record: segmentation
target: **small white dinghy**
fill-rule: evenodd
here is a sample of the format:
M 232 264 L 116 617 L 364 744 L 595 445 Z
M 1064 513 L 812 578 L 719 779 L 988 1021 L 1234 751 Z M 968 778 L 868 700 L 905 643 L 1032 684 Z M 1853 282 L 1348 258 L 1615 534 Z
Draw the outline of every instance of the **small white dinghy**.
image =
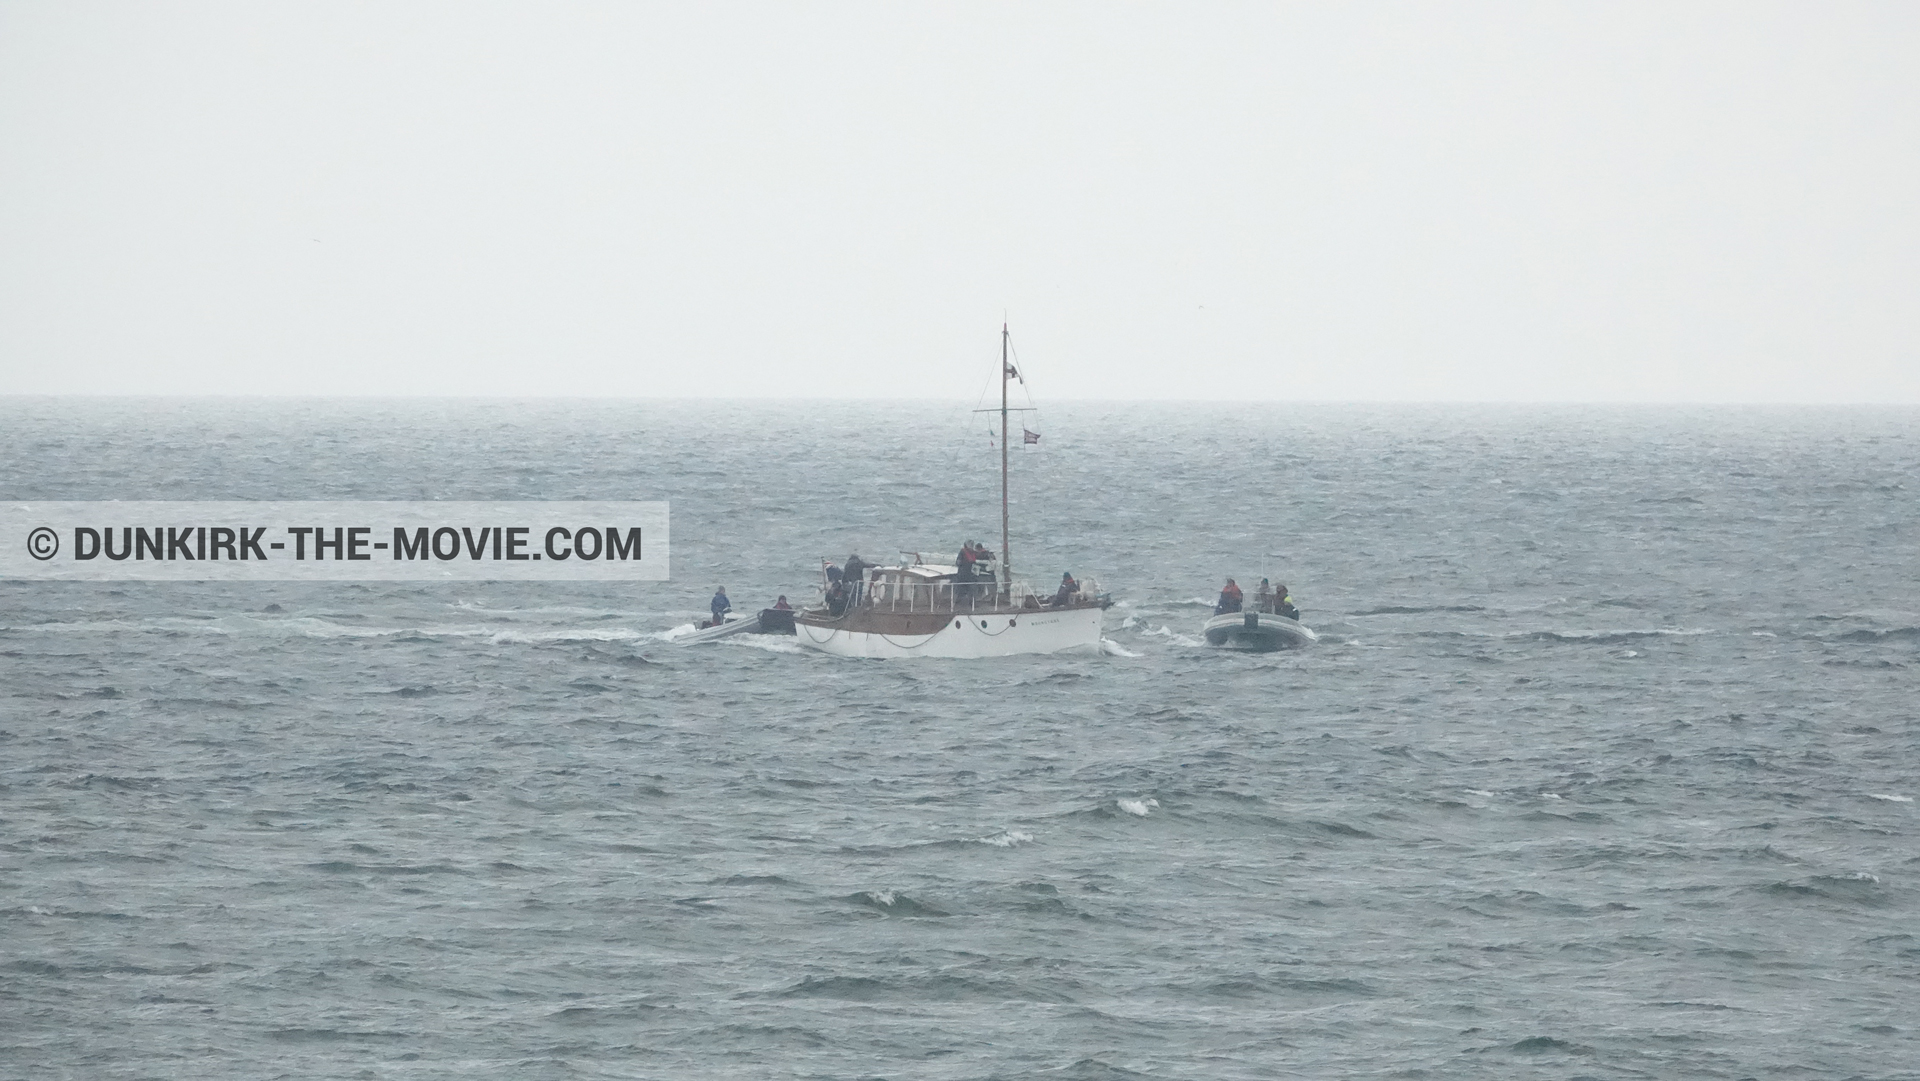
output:
M 701 644 L 745 633 L 794 635 L 793 611 L 784 609 L 765 609 L 753 617 L 731 618 L 721 624 L 705 627 L 675 637 L 670 640 L 677 645 Z
M 1252 652 L 1268 652 L 1298 647 L 1317 640 L 1317 635 L 1312 629 L 1293 619 L 1280 615 L 1255 611 L 1240 611 L 1213 616 L 1204 625 L 1205 638 L 1210 645 Z

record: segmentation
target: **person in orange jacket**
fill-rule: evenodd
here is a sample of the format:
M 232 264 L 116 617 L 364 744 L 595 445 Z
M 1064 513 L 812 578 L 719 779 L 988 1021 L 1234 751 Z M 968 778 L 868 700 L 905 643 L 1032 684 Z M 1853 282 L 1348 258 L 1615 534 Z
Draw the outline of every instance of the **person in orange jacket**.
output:
M 1215 608 L 1215 615 L 1232 613 L 1241 611 L 1243 595 L 1241 590 L 1230 577 L 1221 592 Z

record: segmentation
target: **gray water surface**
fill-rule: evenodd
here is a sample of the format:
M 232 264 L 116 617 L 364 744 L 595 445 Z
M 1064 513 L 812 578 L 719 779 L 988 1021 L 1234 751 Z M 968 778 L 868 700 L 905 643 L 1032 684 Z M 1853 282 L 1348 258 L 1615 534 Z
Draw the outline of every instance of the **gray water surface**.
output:
M 819 559 L 998 541 L 997 454 L 964 406 L 906 404 L 0 400 L 0 497 L 15 499 L 670 499 L 674 580 L 645 586 L 0 583 L 0 1075 L 25 1078 L 602 1078 L 1920 1077 L 1920 694 L 1919 410 L 1061 405 L 1041 414 L 1044 443 L 1016 459 L 1016 564 L 1042 583 L 1068 569 L 1113 591 L 1105 655 L 976 662 L 839 661 L 767 639 L 683 649 L 662 640 L 723 583 L 743 607 L 806 593 Z M 1324 641 L 1296 654 L 1232 655 L 1199 643 L 1207 602 L 1226 576 L 1284 579 Z

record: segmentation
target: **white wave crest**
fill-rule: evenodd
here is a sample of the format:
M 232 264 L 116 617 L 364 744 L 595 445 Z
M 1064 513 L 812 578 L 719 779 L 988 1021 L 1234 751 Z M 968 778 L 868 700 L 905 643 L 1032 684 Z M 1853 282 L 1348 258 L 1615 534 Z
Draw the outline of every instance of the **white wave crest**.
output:
M 1869 794 L 1869 798 L 1890 802 L 1905 803 L 1911 803 L 1915 801 L 1913 797 L 1894 794 Z
M 992 836 L 974 839 L 977 843 L 998 847 L 1009 848 L 1025 843 L 1032 843 L 1034 839 L 1032 835 L 1021 831 L 1008 830 Z
M 544 631 L 498 631 L 489 638 L 493 644 L 530 644 L 550 642 L 585 641 L 628 641 L 651 637 L 640 632 L 627 629 L 590 629 L 567 628 Z
M 1102 636 L 1100 645 L 1103 652 L 1108 655 L 1132 658 L 1137 658 L 1143 655 L 1129 650 L 1112 640 Z
M 314 617 L 298 617 L 280 622 L 279 628 L 305 637 L 320 638 L 374 638 L 404 635 L 441 638 L 491 638 L 507 632 L 499 626 L 455 626 L 371 627 L 345 625 Z
M 1163 625 L 1157 628 L 1146 630 L 1140 632 L 1143 637 L 1165 637 L 1173 644 L 1190 648 L 1204 646 L 1203 640 L 1178 632 L 1167 626 Z
M 747 633 L 725 639 L 719 644 L 755 649 L 767 652 L 783 654 L 801 654 L 809 652 L 790 637 Z
M 1159 806 L 1157 799 L 1148 797 L 1140 799 L 1127 799 L 1123 798 L 1116 801 L 1117 806 L 1122 810 L 1130 814 L 1143 817 L 1149 815 L 1151 811 Z
M 644 615 L 645 613 L 566 605 L 518 607 L 494 607 L 478 602 L 467 600 L 455 601 L 452 607 L 466 611 L 513 616 L 542 615 L 583 616 L 593 618 L 629 618 Z

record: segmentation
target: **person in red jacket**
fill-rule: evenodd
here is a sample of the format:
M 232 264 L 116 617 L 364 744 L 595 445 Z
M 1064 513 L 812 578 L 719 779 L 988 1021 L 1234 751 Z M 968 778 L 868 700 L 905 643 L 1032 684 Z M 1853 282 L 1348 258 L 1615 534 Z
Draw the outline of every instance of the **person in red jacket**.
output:
M 964 604 L 974 596 L 974 583 L 976 579 L 976 566 L 977 557 L 972 539 L 963 544 L 956 558 L 956 573 L 954 578 L 953 595 L 956 604 Z
M 1215 608 L 1215 615 L 1232 613 L 1241 611 L 1243 595 L 1241 590 L 1230 577 L 1221 592 Z

